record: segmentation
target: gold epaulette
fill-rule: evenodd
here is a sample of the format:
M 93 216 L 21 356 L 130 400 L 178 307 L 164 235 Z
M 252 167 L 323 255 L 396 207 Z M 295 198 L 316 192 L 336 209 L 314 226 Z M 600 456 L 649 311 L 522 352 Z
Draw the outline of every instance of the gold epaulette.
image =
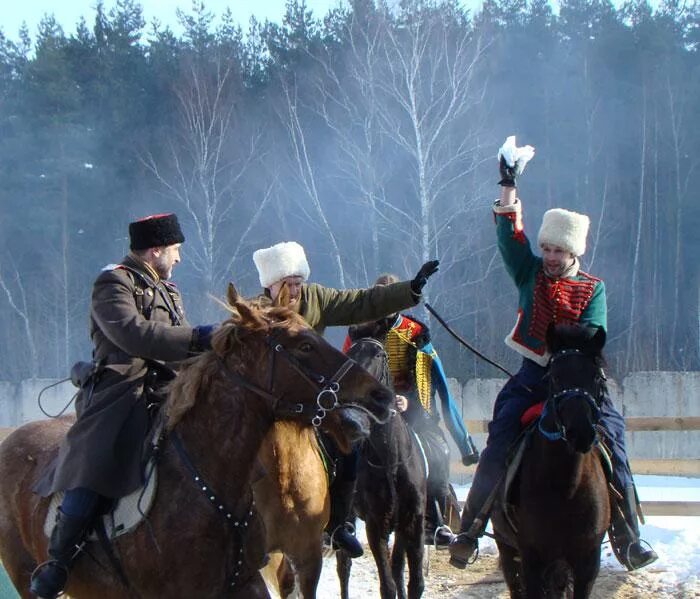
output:
M 420 351 L 410 337 L 410 331 L 395 329 L 389 329 L 386 341 L 386 349 L 391 373 L 394 380 L 405 380 L 410 372 L 415 378 L 415 384 L 420 402 L 426 412 L 431 413 L 431 395 L 432 383 L 431 379 L 432 357 L 424 352 Z M 409 362 L 409 350 L 412 346 L 415 350 L 416 359 L 415 370 Z

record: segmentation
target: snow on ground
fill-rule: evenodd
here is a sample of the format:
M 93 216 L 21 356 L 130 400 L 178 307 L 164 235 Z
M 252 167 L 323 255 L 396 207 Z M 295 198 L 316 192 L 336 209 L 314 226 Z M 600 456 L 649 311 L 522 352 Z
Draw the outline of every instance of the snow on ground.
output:
M 642 536 L 659 553 L 659 560 L 642 571 L 627 573 L 614 557 L 608 543 L 604 545 L 600 581 L 594 592 L 594 597 L 639 597 L 700 599 L 700 517 L 667 517 L 655 516 L 648 518 L 641 528 Z M 430 571 L 426 578 L 425 599 L 438 599 L 476 597 L 506 597 L 505 589 L 496 570 L 496 545 L 490 538 L 484 538 L 480 545 L 481 559 L 489 568 L 479 568 L 478 579 L 471 583 L 463 581 L 465 574 L 446 565 L 446 554 L 429 549 L 426 554 L 430 560 Z M 700 479 L 676 477 L 637 476 L 636 480 L 641 501 L 700 501 Z M 350 599 L 371 599 L 379 596 L 375 565 L 367 547 L 364 526 L 360 521 L 357 534 L 365 545 L 365 556 L 354 561 L 350 584 Z M 335 570 L 335 558 L 325 559 L 317 595 L 321 599 L 339 597 L 339 585 Z M 455 487 L 460 501 L 465 499 L 469 485 Z

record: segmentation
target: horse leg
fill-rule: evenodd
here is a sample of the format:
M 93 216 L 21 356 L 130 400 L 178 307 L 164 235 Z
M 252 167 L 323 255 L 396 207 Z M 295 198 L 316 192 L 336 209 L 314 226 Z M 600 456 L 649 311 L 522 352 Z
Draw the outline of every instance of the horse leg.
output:
M 320 542 L 316 542 L 311 546 L 307 547 L 303 558 L 295 556 L 293 560 L 299 582 L 301 595 L 305 599 L 315 599 L 318 584 L 322 569 L 323 562 Z
M 282 553 L 282 557 L 276 570 L 276 577 L 278 585 L 280 597 L 285 599 L 291 595 L 294 591 L 296 582 L 294 570 L 288 558 Z
M 336 567 L 340 585 L 341 595 L 341 599 L 349 599 L 349 581 L 352 564 L 352 559 L 343 551 L 336 551 Z
M 524 592 L 523 598 L 527 599 L 543 599 L 546 597 L 545 578 L 545 565 L 536 554 L 522 552 L 521 554 Z
M 522 577 L 518 560 L 518 550 L 505 543 L 499 542 L 497 539 L 497 543 L 499 554 L 499 560 L 502 572 L 510 593 L 511 599 L 521 599 L 525 597 L 522 582 Z
M 594 583 L 598 575 L 600 567 L 600 545 L 599 545 L 586 556 L 581 556 L 576 561 L 573 570 L 574 585 L 573 586 L 573 599 L 586 599 L 591 595 Z
M 404 579 L 404 572 L 406 552 L 406 541 L 402 534 L 394 530 L 394 543 L 391 555 L 391 565 L 392 575 L 396 590 L 396 596 L 400 599 L 406 599 L 406 591 Z
M 406 534 L 405 548 L 408 564 L 409 571 L 408 594 L 408 599 L 418 599 L 422 596 L 425 585 L 423 569 L 423 564 L 425 547 L 424 542 L 424 535 L 423 518 L 416 518 L 415 524 L 411 527 L 410 534 Z
M 375 524 L 367 522 L 366 527 L 368 542 L 377 566 L 380 584 L 380 594 L 382 599 L 395 599 L 396 595 L 396 586 L 390 570 L 388 544 L 388 532 L 381 531 L 379 526 Z

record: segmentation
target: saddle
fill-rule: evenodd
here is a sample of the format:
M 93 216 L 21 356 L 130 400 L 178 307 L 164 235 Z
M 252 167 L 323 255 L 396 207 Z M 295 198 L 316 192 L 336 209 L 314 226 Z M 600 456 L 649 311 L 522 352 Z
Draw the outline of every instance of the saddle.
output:
M 134 530 L 147 516 L 153 505 L 157 488 L 157 477 L 156 456 L 151 456 L 145 467 L 145 484 L 128 495 L 111 502 L 106 510 L 101 512 L 92 528 L 85 538 L 89 541 L 99 541 L 97 530 L 100 526 L 99 519 L 101 518 L 106 536 L 110 541 Z M 45 534 L 49 539 L 58 515 L 58 510 L 63 500 L 64 491 L 52 494 L 44 525 Z

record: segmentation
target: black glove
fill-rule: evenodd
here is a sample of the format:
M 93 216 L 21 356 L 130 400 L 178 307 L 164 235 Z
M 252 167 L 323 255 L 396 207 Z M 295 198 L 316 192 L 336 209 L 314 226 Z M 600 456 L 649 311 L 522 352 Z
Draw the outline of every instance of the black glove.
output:
M 194 327 L 192 339 L 190 346 L 190 354 L 196 354 L 212 349 L 211 339 L 213 334 L 217 328 L 218 325 L 202 325 Z
M 428 278 L 438 271 L 439 264 L 439 260 L 434 260 L 427 262 L 421 267 L 416 276 L 410 283 L 411 289 L 416 295 L 421 295 L 423 289 L 427 282 Z
M 517 163 L 513 166 L 509 166 L 504 156 L 500 156 L 499 168 L 501 179 L 498 183 L 500 186 L 516 188 L 516 179 L 522 172 Z

